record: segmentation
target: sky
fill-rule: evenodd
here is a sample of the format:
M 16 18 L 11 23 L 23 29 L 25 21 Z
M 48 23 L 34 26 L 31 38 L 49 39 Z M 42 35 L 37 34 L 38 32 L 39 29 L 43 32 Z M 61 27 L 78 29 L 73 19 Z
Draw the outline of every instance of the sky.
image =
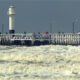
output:
M 16 33 L 20 33 L 27 32 L 31 33 L 35 32 L 35 33 L 39 32 L 43 33 L 47 31 L 51 32 L 50 31 L 50 24 L 52 24 L 52 31 L 53 33 L 60 32 L 72 32 L 72 23 L 75 22 L 74 28 L 75 26 L 75 32 L 79 32 L 80 30 L 80 0 L 0 0 L 0 33 L 2 30 L 2 24 L 4 24 L 4 32 L 8 32 L 9 22 L 9 17 L 7 13 L 8 11 L 8 9 L 10 5 L 14 5 L 15 7 L 16 14 L 15 19 L 15 29 Z

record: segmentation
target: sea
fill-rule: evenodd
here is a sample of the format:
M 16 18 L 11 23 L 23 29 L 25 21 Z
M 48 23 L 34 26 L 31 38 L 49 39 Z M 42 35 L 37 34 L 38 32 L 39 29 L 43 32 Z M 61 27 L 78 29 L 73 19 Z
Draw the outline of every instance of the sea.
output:
M 80 80 L 80 46 L 73 46 L 69 45 L 65 46 L 61 45 L 45 45 L 43 46 L 0 46 L 0 80 Z

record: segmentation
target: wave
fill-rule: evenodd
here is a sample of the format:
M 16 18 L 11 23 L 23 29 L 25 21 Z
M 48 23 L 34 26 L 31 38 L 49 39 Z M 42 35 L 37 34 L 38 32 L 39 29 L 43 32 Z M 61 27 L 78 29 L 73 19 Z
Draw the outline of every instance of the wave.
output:
M 80 67 L 80 46 L 69 46 L 53 45 L 47 45 L 45 46 L 33 46 L 29 47 L 25 46 L 0 46 L 0 80 L 2 77 L 2 80 L 12 80 L 10 79 L 19 80 L 24 80 L 22 79 L 27 80 L 25 79 L 34 80 L 32 79 L 39 80 L 65 80 L 69 79 L 67 80 L 75 79 L 79 80 L 80 72 L 79 73 Z

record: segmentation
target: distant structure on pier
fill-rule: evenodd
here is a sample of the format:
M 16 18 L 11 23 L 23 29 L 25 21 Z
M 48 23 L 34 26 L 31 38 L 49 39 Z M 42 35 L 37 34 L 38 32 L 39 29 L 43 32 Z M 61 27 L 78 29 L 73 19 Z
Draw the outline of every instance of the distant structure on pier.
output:
M 49 44 L 58 45 L 80 45 L 80 33 L 75 33 L 74 30 L 74 24 L 73 27 L 73 33 L 59 33 L 61 32 L 57 33 L 52 33 L 52 32 L 50 29 L 51 33 L 47 32 L 43 33 L 27 33 L 21 34 L 23 33 L 20 34 L 16 33 L 15 30 L 15 13 L 16 15 L 15 11 L 15 7 L 14 6 L 10 6 L 8 10 L 9 20 L 9 33 L 3 34 L 4 33 L 0 34 L 0 45 L 23 45 L 32 46 L 37 45 L 35 46 L 44 45 L 51 45 Z M 51 28 L 52 30 L 52 25 Z
M 15 28 L 15 7 L 14 6 L 10 6 L 8 11 L 9 19 L 9 33 L 11 34 L 15 33 L 14 26 Z

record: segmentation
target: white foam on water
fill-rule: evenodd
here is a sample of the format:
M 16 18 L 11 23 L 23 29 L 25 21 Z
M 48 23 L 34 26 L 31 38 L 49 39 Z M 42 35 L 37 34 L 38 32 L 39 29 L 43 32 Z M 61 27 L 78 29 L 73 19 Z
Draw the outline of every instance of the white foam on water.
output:
M 37 78 L 37 80 L 39 79 L 46 80 L 44 79 L 48 79 L 52 80 L 54 78 L 54 80 L 56 80 L 55 78 L 59 78 L 60 76 L 61 80 L 63 78 L 65 80 L 67 79 L 65 78 L 70 78 L 69 80 L 72 78 L 76 78 L 77 76 L 77 80 L 80 74 L 80 46 L 70 46 L 54 45 L 47 45 L 45 46 L 30 46 L 32 47 L 24 46 L 0 46 L 0 77 L 6 78 L 5 80 L 7 80 L 7 78 L 7 77 L 11 79 L 13 78 L 17 79 L 22 80 L 22 77 L 26 80 L 26 78 L 31 80 Z

